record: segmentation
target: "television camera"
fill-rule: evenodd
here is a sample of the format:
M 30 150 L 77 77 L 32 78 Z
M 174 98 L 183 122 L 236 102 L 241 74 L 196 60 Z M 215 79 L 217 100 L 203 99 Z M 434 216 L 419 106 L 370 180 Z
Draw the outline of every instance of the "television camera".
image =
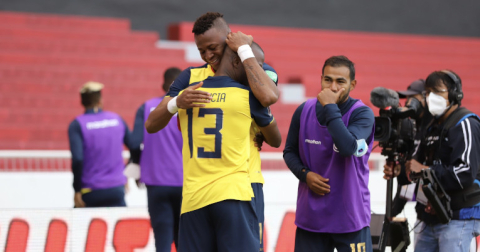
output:
M 372 104 L 380 109 L 379 116 L 375 117 L 375 125 L 374 140 L 379 142 L 378 146 L 382 147 L 381 154 L 387 157 L 387 161 L 393 164 L 397 162 L 404 165 L 407 160 L 411 159 L 414 149 L 414 143 L 416 132 L 416 123 L 415 118 L 422 106 L 419 102 L 413 102 L 405 107 L 399 107 L 399 97 L 397 92 L 393 90 L 381 87 L 377 87 L 371 91 L 370 100 Z M 393 182 L 391 179 L 387 181 L 386 206 L 386 214 L 373 216 L 371 218 L 382 226 L 377 228 L 372 226 L 372 243 L 374 252 L 384 252 L 388 242 L 394 251 L 404 251 L 410 242 L 408 234 L 408 225 L 406 221 L 402 222 L 396 222 L 392 221 L 392 200 Z M 388 237 L 396 230 L 400 230 L 400 233 L 406 234 L 400 239 L 403 241 L 394 241 L 393 237 Z

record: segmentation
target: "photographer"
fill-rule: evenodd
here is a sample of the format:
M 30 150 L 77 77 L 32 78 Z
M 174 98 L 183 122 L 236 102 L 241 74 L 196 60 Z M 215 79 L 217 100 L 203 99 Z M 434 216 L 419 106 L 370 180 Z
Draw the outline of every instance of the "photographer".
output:
M 414 147 L 416 150 L 420 143 L 421 137 L 425 135 L 426 125 L 433 119 L 426 106 L 425 100 L 422 93 L 425 89 L 425 82 L 422 78 L 411 83 L 405 91 L 397 91 L 400 98 L 406 98 L 405 108 L 412 108 L 416 111 L 413 117 L 416 123 L 416 131 L 414 143 Z M 393 170 L 392 168 L 392 164 L 386 164 L 384 167 L 384 178 L 388 180 L 393 177 L 397 177 L 398 185 L 395 198 L 393 201 L 392 210 L 392 216 L 395 216 L 402 212 L 407 200 L 400 197 L 400 190 L 403 185 L 411 184 L 407 177 L 404 165 L 396 164 Z
M 480 233 L 480 205 L 480 194 L 478 169 L 480 160 L 478 156 L 480 149 L 480 121 L 476 115 L 461 106 L 461 101 L 463 97 L 461 82 L 460 78 L 454 73 L 450 71 L 437 71 L 430 74 L 426 80 L 424 92 L 428 108 L 434 119 L 427 127 L 425 136 L 421 139 L 421 143 L 412 160 L 406 163 L 407 176 L 411 172 L 417 173 L 428 168 L 434 171 L 440 184 L 451 198 L 452 220 L 447 224 L 441 224 L 434 208 L 430 203 L 426 206 L 418 203 L 416 207 L 417 216 L 420 221 L 415 241 L 415 251 L 449 251 L 469 251 L 471 240 Z

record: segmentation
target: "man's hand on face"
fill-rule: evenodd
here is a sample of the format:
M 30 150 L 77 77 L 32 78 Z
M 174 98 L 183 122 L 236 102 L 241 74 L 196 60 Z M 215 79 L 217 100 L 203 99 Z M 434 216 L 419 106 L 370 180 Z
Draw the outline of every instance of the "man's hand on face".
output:
M 319 195 L 324 196 L 325 194 L 330 192 L 330 187 L 328 183 L 329 179 L 325 178 L 318 174 L 311 171 L 307 173 L 306 180 L 307 186 L 314 192 Z
M 187 109 L 195 107 L 205 107 L 205 103 L 210 103 L 210 102 L 212 98 L 210 93 L 204 91 L 198 90 L 197 89 L 201 87 L 203 85 L 203 81 L 193 86 L 191 86 L 185 89 L 177 98 L 176 103 L 177 103 L 177 107 L 183 109 Z
M 253 41 L 253 37 L 251 35 L 247 35 L 243 33 L 240 31 L 234 33 L 232 32 L 230 32 L 227 36 L 226 42 L 227 44 L 230 48 L 232 50 L 235 52 L 237 52 L 239 47 L 246 44 L 251 45 Z
M 324 106 L 328 104 L 337 104 L 341 96 L 345 90 L 345 88 L 341 88 L 338 92 L 334 92 L 329 88 L 324 88 L 317 96 L 317 100 Z

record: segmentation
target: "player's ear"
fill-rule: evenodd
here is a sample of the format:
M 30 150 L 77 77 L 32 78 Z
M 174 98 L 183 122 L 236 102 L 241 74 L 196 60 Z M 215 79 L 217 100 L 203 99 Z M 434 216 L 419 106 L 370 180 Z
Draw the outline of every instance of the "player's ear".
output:
M 242 63 L 238 55 L 235 54 L 233 58 L 232 63 L 235 68 L 238 68 L 239 65 L 242 65 Z
M 351 81 L 351 90 L 350 91 L 354 89 L 356 86 L 357 82 L 358 81 L 355 80 Z

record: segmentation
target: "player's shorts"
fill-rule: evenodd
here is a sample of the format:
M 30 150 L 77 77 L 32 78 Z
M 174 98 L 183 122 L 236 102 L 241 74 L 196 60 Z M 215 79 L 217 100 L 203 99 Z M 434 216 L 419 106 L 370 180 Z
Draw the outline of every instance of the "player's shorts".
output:
M 252 183 L 252 188 L 255 196 L 252 200 L 252 205 L 253 205 L 257 215 L 258 221 L 258 226 L 257 235 L 259 236 L 260 242 L 260 250 L 258 251 L 264 251 L 264 243 L 263 245 L 264 237 L 264 201 L 263 184 L 259 183 Z
M 198 252 L 211 251 L 234 252 L 250 252 L 259 251 L 259 237 L 254 233 L 258 234 L 258 220 L 251 201 L 225 200 L 204 207 L 193 211 L 182 214 L 180 218 L 179 245 L 179 251 L 184 252 Z
M 295 252 L 333 252 L 335 247 L 338 252 L 350 252 L 354 251 L 361 252 L 372 252 L 372 246 L 370 228 L 366 227 L 358 231 L 349 233 L 343 233 L 339 234 L 335 233 L 319 233 L 307 231 L 297 227 L 295 241 Z M 325 220 L 328 221 L 342 221 L 340 220 Z
M 96 189 L 82 195 L 82 199 L 85 203 L 87 207 L 122 207 L 127 206 L 124 199 L 125 193 L 125 189 L 124 184 L 120 186 L 103 189 Z

